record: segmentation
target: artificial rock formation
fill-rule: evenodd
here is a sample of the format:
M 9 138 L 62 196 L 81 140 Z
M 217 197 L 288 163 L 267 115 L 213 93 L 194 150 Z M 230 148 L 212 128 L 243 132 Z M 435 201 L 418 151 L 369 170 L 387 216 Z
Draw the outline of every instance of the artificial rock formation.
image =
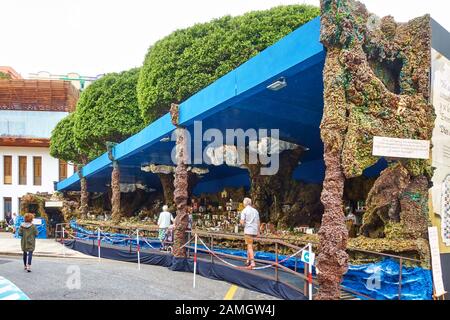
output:
M 86 218 L 88 214 L 89 208 L 88 201 L 89 203 L 89 195 L 87 185 L 87 180 L 86 178 L 81 176 L 80 179 L 80 187 L 81 185 L 80 194 L 80 212 L 81 218 Z
M 256 164 L 253 165 L 249 164 L 245 165 L 249 172 L 251 184 L 251 197 L 255 206 L 258 210 L 260 212 L 261 220 L 265 222 L 271 222 L 275 224 L 279 223 L 282 216 L 282 207 L 286 193 L 291 189 L 291 185 L 293 182 L 292 176 L 294 171 L 298 166 L 299 161 L 304 152 L 302 148 L 299 147 L 293 150 L 285 150 L 280 155 L 280 170 L 274 175 L 261 175 L 262 164 Z
M 122 218 L 121 203 L 120 175 L 120 170 L 118 161 L 115 159 L 113 150 L 116 143 L 107 142 L 108 157 L 112 161 L 112 165 L 113 169 L 111 175 L 111 193 L 112 191 L 111 200 L 111 210 L 112 220 L 117 223 Z
M 113 163 L 113 169 L 111 177 L 111 188 L 112 192 L 111 203 L 111 208 L 112 206 L 111 212 L 113 221 L 117 222 L 121 220 L 122 215 L 121 210 L 121 202 L 120 179 L 120 170 L 117 162 L 115 160 Z
M 362 234 L 367 237 L 374 238 L 403 239 L 425 239 L 427 236 L 428 220 L 428 195 L 429 181 L 425 176 L 421 175 L 416 177 L 412 176 L 402 164 L 398 163 L 384 170 L 369 194 L 367 201 L 368 205 L 361 230 Z
M 321 127 L 325 151 L 326 175 L 322 196 L 325 211 L 319 236 L 321 251 L 317 263 L 320 288 L 317 299 L 339 299 L 339 286 L 347 267 L 347 255 L 345 251 L 347 240 L 342 205 L 342 197 L 345 179 L 361 176 L 363 171 L 380 160 L 372 155 L 373 136 L 430 140 L 434 123 L 434 113 L 429 101 L 429 73 L 431 60 L 430 23 L 429 15 L 404 24 L 397 24 L 391 16 L 380 19 L 369 13 L 364 5 L 352 0 L 321 0 L 322 15 L 321 40 L 327 50 L 327 55 L 324 73 L 324 115 Z M 398 214 L 406 232 L 417 236 L 422 233 L 424 218 L 418 221 L 422 226 L 416 229 L 411 226 L 412 217 L 421 217 L 424 209 L 421 205 L 426 201 L 427 195 L 423 191 L 427 188 L 431 170 L 428 161 L 406 160 L 404 166 L 408 172 L 405 177 L 408 185 L 405 189 L 422 194 L 419 201 L 417 196 L 402 198 L 405 194 L 400 191 L 385 197 L 381 194 L 388 194 L 382 186 L 390 187 L 387 181 L 376 182 L 369 198 L 369 214 L 379 218 L 381 214 L 370 199 L 396 206 L 403 200 L 405 209 Z M 394 220 L 398 210 L 394 208 L 390 211 Z M 392 178 L 386 173 L 381 175 L 380 180 Z
M 174 195 L 174 202 L 176 206 L 176 213 L 174 237 L 173 253 L 175 257 L 180 258 L 186 257 L 186 250 L 182 247 L 186 241 L 186 232 L 188 224 L 188 212 L 187 207 L 189 182 L 187 160 L 187 143 L 186 130 L 178 125 L 178 105 L 173 104 L 170 111 L 172 118 L 172 122 L 177 128 L 176 155 L 177 165 L 175 171 L 174 188 L 175 186 Z
M 176 170 L 175 166 L 149 164 L 151 165 L 142 167 L 141 170 L 155 174 L 160 178 L 161 185 L 163 190 L 164 201 L 169 207 L 174 204 L 174 193 L 175 187 L 174 182 Z M 193 190 L 202 176 L 210 171 L 208 169 L 204 169 L 192 167 L 187 167 L 188 175 L 188 197 L 192 197 Z
M 161 173 L 157 175 L 159 176 L 163 191 L 164 199 L 165 204 L 169 206 L 173 205 L 174 201 L 173 199 L 174 195 L 175 188 L 174 185 L 174 175 L 172 174 L 163 174 Z

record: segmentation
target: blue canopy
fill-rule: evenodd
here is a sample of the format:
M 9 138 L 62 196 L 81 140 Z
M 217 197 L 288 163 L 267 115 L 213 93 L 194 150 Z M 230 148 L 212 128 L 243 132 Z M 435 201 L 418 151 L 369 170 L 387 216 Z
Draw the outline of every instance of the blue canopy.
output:
M 320 17 L 304 25 L 248 61 L 180 104 L 179 123 L 193 133 L 194 121 L 202 121 L 203 132 L 210 128 L 220 129 L 225 135 L 225 129 L 280 129 L 280 139 L 302 145 L 309 150 L 301 160 L 301 164 L 294 173 L 294 178 L 311 183 L 322 183 L 324 177 L 323 146 L 320 136 L 320 124 L 323 113 L 323 70 L 326 53 L 320 41 Z M 143 130 L 113 148 L 113 154 L 120 164 L 121 176 L 121 183 L 140 183 L 156 189 L 162 188 L 156 175 L 141 171 L 141 166 L 146 164 L 173 165 L 171 154 L 174 145 L 174 141 L 167 141 L 175 129 L 171 122 L 170 114 L 166 114 Z M 250 183 L 247 171 L 242 169 L 224 166 L 217 167 L 209 166 L 209 171 L 197 186 L 193 193 L 218 192 L 225 187 L 249 187 Z M 82 175 L 87 178 L 89 192 L 104 192 L 110 184 L 112 168 L 112 164 L 106 153 L 82 168 Z M 79 175 L 76 174 L 57 184 L 57 191 L 80 191 Z M 288 86 L 278 91 L 270 91 L 267 87 L 281 78 L 285 78 Z

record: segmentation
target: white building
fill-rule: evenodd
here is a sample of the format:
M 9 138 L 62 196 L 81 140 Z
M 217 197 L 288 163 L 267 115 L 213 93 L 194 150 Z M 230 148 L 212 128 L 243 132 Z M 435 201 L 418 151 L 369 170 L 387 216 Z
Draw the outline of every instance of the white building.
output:
M 78 91 L 68 81 L 21 80 L 0 80 L 0 221 L 7 219 L 14 213 L 20 213 L 20 198 L 28 193 L 54 193 L 54 183 L 64 179 L 74 173 L 74 167 L 49 155 L 49 145 L 51 132 L 59 121 L 65 117 L 73 110 L 78 99 Z
M 82 91 L 93 82 L 97 80 L 103 76 L 103 74 L 95 76 L 83 76 L 77 73 L 59 74 L 52 74 L 46 71 L 41 71 L 37 73 L 30 73 L 28 77 L 29 79 L 44 80 L 59 80 L 70 81 L 74 87 L 81 91 Z

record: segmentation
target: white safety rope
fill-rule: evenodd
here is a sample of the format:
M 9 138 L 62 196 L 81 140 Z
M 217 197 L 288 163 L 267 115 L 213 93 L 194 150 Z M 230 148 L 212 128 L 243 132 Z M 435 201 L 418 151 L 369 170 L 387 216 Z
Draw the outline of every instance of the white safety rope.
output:
M 305 247 L 299 250 L 295 253 L 278 262 L 279 263 L 276 262 L 272 264 L 260 267 L 252 268 L 252 270 L 262 270 L 270 268 L 287 261 L 292 258 L 297 256 L 298 255 L 309 248 L 309 245 L 306 245 Z M 225 264 L 238 269 L 247 269 L 247 267 L 240 266 L 232 264 L 225 260 L 220 257 L 206 245 L 204 241 L 199 237 L 200 242 L 201 242 L 208 252 Z

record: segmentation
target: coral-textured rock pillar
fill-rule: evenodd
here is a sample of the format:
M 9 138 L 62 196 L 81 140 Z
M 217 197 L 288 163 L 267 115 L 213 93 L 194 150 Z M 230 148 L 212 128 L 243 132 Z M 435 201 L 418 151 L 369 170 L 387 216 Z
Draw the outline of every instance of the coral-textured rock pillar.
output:
M 343 198 L 345 179 L 341 163 L 341 154 L 343 146 L 343 136 L 346 129 L 346 110 L 336 108 L 335 101 L 345 102 L 345 94 L 342 83 L 338 82 L 325 82 L 324 107 L 324 116 L 321 126 L 321 135 L 324 142 L 324 157 L 326 170 L 321 199 L 324 206 L 324 213 L 319 233 L 320 247 L 320 253 L 317 260 L 318 278 L 320 286 L 316 299 L 323 300 L 337 300 L 340 296 L 340 285 L 348 266 L 348 256 L 346 252 L 348 233 L 345 223 L 342 198 Z M 340 73 L 337 51 L 331 50 L 328 55 L 324 71 L 324 78 L 332 77 L 336 72 Z
M 113 142 L 107 142 L 106 145 L 108 152 L 108 156 L 112 163 L 113 168 L 111 176 L 111 190 L 112 194 L 111 199 L 111 210 L 112 220 L 117 223 L 119 222 L 122 217 L 121 206 L 121 202 L 120 179 L 120 171 L 119 162 L 116 160 L 114 152 L 114 147 L 118 144 Z
M 187 161 L 187 143 L 186 130 L 178 125 L 178 105 L 173 104 L 170 111 L 172 118 L 172 122 L 177 128 L 176 153 L 177 166 L 175 170 L 174 191 L 174 202 L 176 206 L 176 214 L 174 236 L 174 240 L 173 253 L 175 257 L 180 258 L 186 257 L 186 250 L 182 247 L 186 241 L 186 232 L 188 224 L 188 213 L 187 209 L 189 180 Z
M 113 169 L 111 177 L 111 184 L 112 194 L 111 201 L 112 211 L 111 209 L 112 218 L 114 222 L 119 222 L 121 218 L 122 214 L 121 213 L 121 203 L 120 180 L 120 169 L 117 161 L 113 161 Z
M 88 213 L 88 205 L 89 195 L 88 191 L 87 180 L 82 174 L 81 167 L 78 172 L 78 174 L 80 178 L 80 209 L 79 207 L 81 218 L 86 218 Z
M 431 54 L 431 25 L 429 16 L 419 17 L 407 23 L 396 23 L 392 17 L 379 18 L 368 12 L 364 5 L 354 0 L 321 0 L 321 41 L 327 49 L 327 54 L 324 75 L 324 115 L 321 127 L 321 133 L 325 148 L 326 175 L 322 196 L 325 212 L 320 233 L 320 253 L 318 257 L 318 277 L 320 285 L 318 299 L 338 299 L 340 282 L 346 269 L 347 257 L 345 250 L 347 239 L 344 223 L 342 202 L 344 180 L 361 176 L 365 170 L 377 163 L 380 158 L 372 155 L 373 140 L 375 136 L 420 140 L 431 140 L 435 116 L 429 101 L 429 93 Z M 397 236 L 412 239 L 426 238 L 428 190 L 432 172 L 430 161 L 411 159 L 387 159 L 392 167 L 384 171 L 375 183 L 369 195 L 363 231 L 366 235 L 382 237 L 392 234 L 392 230 L 399 230 Z M 393 187 L 391 181 L 399 183 Z

